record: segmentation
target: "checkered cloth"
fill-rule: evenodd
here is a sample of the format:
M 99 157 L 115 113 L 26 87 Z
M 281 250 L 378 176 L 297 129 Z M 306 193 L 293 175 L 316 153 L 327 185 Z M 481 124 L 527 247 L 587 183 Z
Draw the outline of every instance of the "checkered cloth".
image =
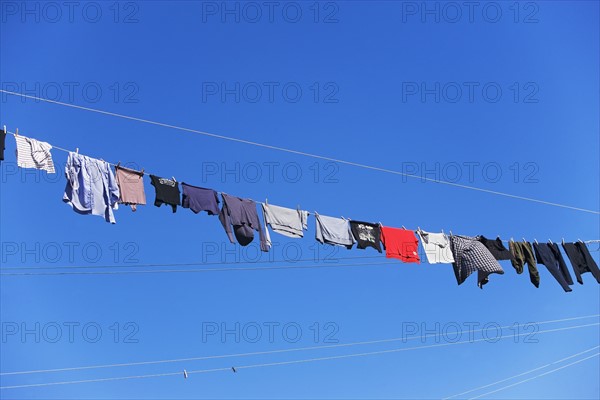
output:
M 455 261 L 453 264 L 454 272 L 459 285 L 463 283 L 471 273 L 478 271 L 478 286 L 481 287 L 488 282 L 488 275 L 493 273 L 504 274 L 502 267 L 486 247 L 474 237 L 451 235 L 453 236 L 449 236 L 451 248 Z

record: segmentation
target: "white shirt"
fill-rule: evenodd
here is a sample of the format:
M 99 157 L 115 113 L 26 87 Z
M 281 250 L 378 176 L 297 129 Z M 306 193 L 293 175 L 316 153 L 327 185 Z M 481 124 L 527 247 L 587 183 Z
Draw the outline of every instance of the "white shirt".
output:
M 455 261 L 451 249 L 448 237 L 443 233 L 433 233 L 422 231 L 417 231 L 426 254 L 427 259 L 430 264 L 439 263 L 454 263 Z

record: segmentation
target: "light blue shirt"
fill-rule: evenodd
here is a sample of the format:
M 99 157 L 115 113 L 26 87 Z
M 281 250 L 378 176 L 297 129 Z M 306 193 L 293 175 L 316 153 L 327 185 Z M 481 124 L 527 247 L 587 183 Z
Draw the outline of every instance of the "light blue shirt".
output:
M 120 194 L 115 177 L 108 163 L 104 161 L 77 154 L 70 151 L 65 169 L 67 181 L 63 201 L 70 205 L 74 211 L 83 214 L 87 214 L 103 216 L 107 222 L 115 223 L 113 209 L 117 209 L 117 204 Z

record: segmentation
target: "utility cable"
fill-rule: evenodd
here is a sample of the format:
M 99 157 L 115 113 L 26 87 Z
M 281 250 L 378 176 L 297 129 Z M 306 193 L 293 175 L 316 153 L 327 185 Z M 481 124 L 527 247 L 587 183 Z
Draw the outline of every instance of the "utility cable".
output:
M 53 100 L 0 89 L 0 92 L 13 95 L 77 109 L 101 114 L 168 128 L 186 132 L 198 134 L 214 138 L 236 142 L 307 157 L 329 161 L 361 168 L 371 170 L 423 180 L 430 182 L 496 195 L 532 202 L 584 212 L 600 215 L 600 211 L 594 210 L 553 202 L 501 192 L 453 182 L 420 176 L 403 172 L 369 165 L 315 154 L 257 142 L 223 135 L 211 133 L 189 128 L 116 113 L 106 111 Z
M 235 366 L 236 370 L 274 366 L 290 365 L 320 361 L 361 357 L 365 356 L 387 354 L 413 350 L 451 346 L 455 345 L 485 341 L 489 341 L 489 338 L 478 339 L 438 344 L 385 350 L 341 355 L 295 360 L 276 362 Z M 169 373 L 114 377 L 73 381 L 69 381 L 29 384 L 5 386 L 1 386 L 0 389 L 11 389 L 60 385 L 112 381 L 158 377 L 181 375 L 181 372 L 171 372 Z M 594 323 L 570 327 L 558 328 L 536 332 L 536 334 L 550 333 L 600 325 L 600 323 Z M 230 371 L 231 367 L 219 368 L 187 371 L 188 375 L 200 373 L 204 373 L 222 371 Z M 532 334 L 530 333 L 519 333 L 521 334 L 503 335 L 493 339 L 498 340 L 523 336 Z
M 440 333 L 417 336 L 383 339 L 375 340 L 336 344 L 295 348 L 271 350 L 255 352 L 231 354 L 206 356 L 174 359 L 147 361 L 123 363 L 74 367 L 58 368 L 53 369 L 22 371 L 17 371 L 0 373 L 0 376 L 13 375 L 21 375 L 43 373 L 73 371 L 107 368 L 160 364 L 225 358 L 242 357 L 261 355 L 324 349 L 358 346 L 421 339 L 427 339 L 433 337 L 439 337 Z M 527 325 L 542 325 L 598 317 L 600 314 L 583 316 L 566 318 L 562 319 L 528 323 Z M 476 329 L 475 330 L 461 331 L 454 334 L 459 334 L 481 332 L 487 329 Z M 500 330 L 514 328 L 514 324 L 505 326 L 499 327 Z
M 526 375 L 539 370 L 544 369 L 555 364 L 558 364 L 570 359 L 597 349 L 600 348 L 600 346 L 594 346 L 594 347 L 561 359 L 547 364 L 524 372 L 501 380 L 482 386 L 457 394 L 443 398 L 442 400 L 448 400 L 457 397 L 492 386 L 508 381 L 521 376 Z

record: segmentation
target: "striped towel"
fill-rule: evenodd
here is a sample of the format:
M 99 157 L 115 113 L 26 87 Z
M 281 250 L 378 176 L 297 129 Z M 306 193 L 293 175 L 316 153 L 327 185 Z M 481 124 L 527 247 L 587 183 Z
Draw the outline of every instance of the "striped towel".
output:
M 18 135 L 20 136 L 15 136 L 16 144 L 17 162 L 19 167 L 24 168 L 34 168 L 44 170 L 50 173 L 55 173 L 54 165 L 50 151 L 52 147 L 50 144 L 30 138 L 25 137 Z

